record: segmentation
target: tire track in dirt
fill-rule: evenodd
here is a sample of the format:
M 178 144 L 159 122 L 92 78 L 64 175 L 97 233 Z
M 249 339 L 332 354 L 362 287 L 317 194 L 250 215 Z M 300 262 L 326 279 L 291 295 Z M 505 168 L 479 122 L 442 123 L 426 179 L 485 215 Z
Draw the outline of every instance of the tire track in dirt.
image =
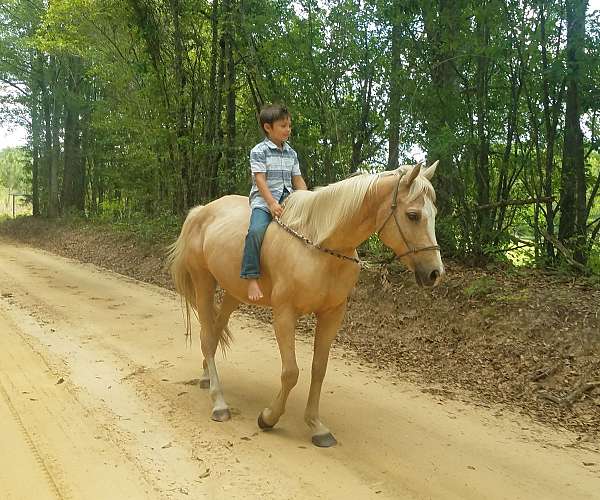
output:
M 49 469 L 33 439 L 23 422 L 17 410 L 13 404 L 2 382 L 2 378 L 0 378 L 0 393 L 5 404 L 9 411 L 12 418 L 18 427 L 19 431 L 27 444 L 28 450 L 32 454 L 35 461 L 40 470 L 41 474 L 46 482 L 50 493 L 60 500 L 67 500 L 68 498 L 62 492 Z M 44 494 L 38 490 L 38 499 L 41 500 Z M 2 418 L 3 425 L 7 426 L 9 424 Z M 29 481 L 35 481 L 30 474 Z M 32 473 L 31 469 L 28 469 L 28 473 Z
M 150 494 L 152 490 L 133 465 L 125 460 L 104 440 L 102 425 L 89 410 L 82 406 L 77 399 L 78 388 L 72 386 L 68 379 L 68 369 L 64 363 L 50 354 L 32 333 L 39 333 L 43 327 L 31 315 L 22 315 L 12 299 L 4 296 L 0 303 L 0 410 L 4 408 L 3 426 L 0 430 L 0 442 L 12 451 L 0 453 L 0 475 L 2 487 L 0 498 L 26 500 L 66 500 L 120 498 L 137 499 L 162 497 Z

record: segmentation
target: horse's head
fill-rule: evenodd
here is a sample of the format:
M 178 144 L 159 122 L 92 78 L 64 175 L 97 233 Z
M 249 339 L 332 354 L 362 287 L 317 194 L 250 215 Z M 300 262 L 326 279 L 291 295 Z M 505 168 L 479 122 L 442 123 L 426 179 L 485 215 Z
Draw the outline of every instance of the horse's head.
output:
M 434 286 L 438 284 L 444 273 L 444 269 L 436 239 L 435 230 L 436 209 L 435 204 L 435 192 L 430 181 L 435 171 L 438 161 L 429 167 L 422 169 L 420 164 L 410 168 L 402 167 L 397 171 L 402 175 L 394 180 L 394 187 L 390 199 L 380 207 L 377 219 L 382 221 L 379 236 L 383 243 L 394 251 L 400 259 L 415 275 L 417 283 L 422 286 Z

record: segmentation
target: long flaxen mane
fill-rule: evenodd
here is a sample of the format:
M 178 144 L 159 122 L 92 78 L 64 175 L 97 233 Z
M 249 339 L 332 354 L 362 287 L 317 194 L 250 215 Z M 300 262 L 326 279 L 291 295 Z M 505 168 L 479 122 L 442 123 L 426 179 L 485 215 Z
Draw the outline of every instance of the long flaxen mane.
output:
M 316 244 L 320 244 L 333 234 L 338 228 L 347 224 L 360 208 L 366 196 L 376 192 L 379 179 L 392 175 L 405 174 L 414 166 L 405 165 L 394 171 L 388 171 L 377 174 L 360 174 L 312 191 L 303 190 L 294 192 L 285 202 L 284 209 L 281 221 L 288 226 L 300 232 Z M 423 194 L 432 202 L 435 202 L 435 191 L 427 178 L 419 174 L 412 183 L 408 202 Z

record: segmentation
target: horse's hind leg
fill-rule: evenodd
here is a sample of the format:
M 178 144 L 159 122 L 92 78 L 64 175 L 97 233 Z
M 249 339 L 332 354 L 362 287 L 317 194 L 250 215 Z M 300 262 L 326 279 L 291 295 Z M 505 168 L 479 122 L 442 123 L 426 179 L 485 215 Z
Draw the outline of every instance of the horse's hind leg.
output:
M 230 315 L 239 307 L 240 302 L 232 296 L 225 292 L 222 302 L 217 314 L 215 324 L 215 334 L 219 337 L 227 325 Z M 203 374 L 200 380 L 200 387 L 206 389 L 210 388 L 210 379 L 206 358 L 203 361 Z
M 312 439 L 313 444 L 320 447 L 329 447 L 335 445 L 337 441 L 327 427 L 321 422 L 319 414 L 319 405 L 323 380 L 326 372 L 331 344 L 337 333 L 343 319 L 346 308 L 346 303 L 334 309 L 317 314 L 317 323 L 315 335 L 313 361 L 312 365 L 311 382 L 307 406 L 305 413 L 305 421 L 310 428 L 313 434 Z
M 208 370 L 208 366 L 206 360 L 207 359 L 203 359 L 203 373 L 201 379 L 200 377 L 199 384 L 200 388 L 205 389 L 209 389 L 210 387 L 210 378 Z
M 220 337 L 216 328 L 216 322 L 214 304 L 214 295 L 216 287 L 216 282 L 213 276 L 207 270 L 200 275 L 194 277 L 194 283 L 196 294 L 196 303 L 198 315 L 201 325 L 200 337 L 201 339 L 201 347 L 205 362 L 205 366 L 208 373 L 210 388 L 210 395 L 213 402 L 213 408 L 211 418 L 216 421 L 224 421 L 229 420 L 230 416 L 229 409 L 224 399 L 217 371 L 214 357 Z

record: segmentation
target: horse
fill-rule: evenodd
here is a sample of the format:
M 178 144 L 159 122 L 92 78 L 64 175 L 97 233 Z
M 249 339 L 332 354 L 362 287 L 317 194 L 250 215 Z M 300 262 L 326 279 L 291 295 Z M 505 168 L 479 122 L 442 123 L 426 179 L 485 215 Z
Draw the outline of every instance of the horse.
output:
M 299 373 L 295 352 L 295 326 L 300 315 L 315 313 L 316 324 L 310 388 L 304 418 L 312 434 L 312 444 L 321 447 L 333 446 L 338 442 L 319 416 L 319 403 L 331 345 L 343 320 L 349 294 L 358 280 L 360 265 L 356 248 L 374 233 L 413 272 L 419 286 L 436 286 L 445 274 L 435 234 L 435 192 L 430 181 L 438 162 L 427 168 L 419 164 L 402 166 L 392 171 L 360 174 L 312 191 L 295 191 L 286 200 L 281 218 L 272 222 L 267 229 L 261 251 L 261 287 L 264 296 L 255 304 L 272 308 L 274 330 L 282 362 L 281 389 L 272 402 L 258 415 L 258 426 L 265 431 L 276 425 L 284 412 L 288 395 L 297 382 Z M 225 349 L 232 339 L 227 325 L 230 315 L 242 303 L 250 303 L 247 294 L 247 281 L 239 277 L 243 248 L 250 217 L 248 197 L 227 195 L 202 206 L 191 208 L 184 222 L 179 237 L 169 248 L 167 262 L 175 287 L 185 303 L 187 335 L 191 334 L 191 310 L 201 323 L 200 339 L 204 371 L 199 385 L 209 391 L 213 406 L 211 418 L 219 423 L 230 419 L 230 411 L 224 397 L 215 362 L 215 353 L 219 344 Z M 219 309 L 214 303 L 217 283 L 224 292 Z

